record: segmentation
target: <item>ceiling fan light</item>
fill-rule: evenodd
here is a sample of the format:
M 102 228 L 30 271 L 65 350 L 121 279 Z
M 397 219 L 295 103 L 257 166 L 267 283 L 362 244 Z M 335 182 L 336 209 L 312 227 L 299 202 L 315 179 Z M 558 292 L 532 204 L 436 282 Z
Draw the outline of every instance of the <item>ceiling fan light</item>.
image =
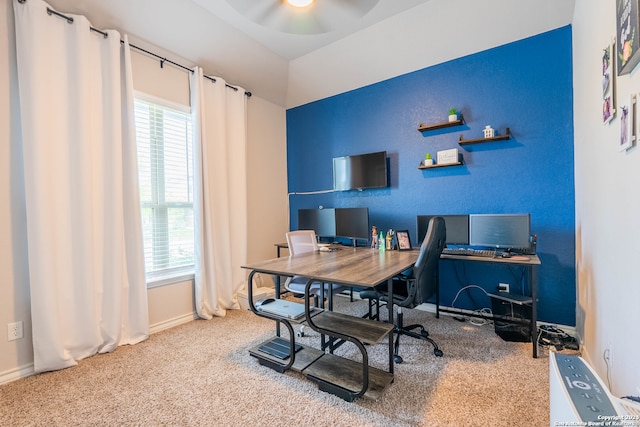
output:
M 286 0 L 287 3 L 292 6 L 300 8 L 306 7 L 312 4 L 313 2 L 313 0 Z

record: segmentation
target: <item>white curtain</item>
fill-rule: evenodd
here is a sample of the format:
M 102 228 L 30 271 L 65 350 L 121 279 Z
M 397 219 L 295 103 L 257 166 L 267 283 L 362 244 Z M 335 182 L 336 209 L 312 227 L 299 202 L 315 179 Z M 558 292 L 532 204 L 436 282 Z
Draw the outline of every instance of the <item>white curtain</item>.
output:
M 40 0 L 27 0 L 24 4 L 14 0 L 19 89 L 21 110 L 31 303 L 35 371 L 39 372 L 64 368 L 98 352 L 110 352 L 119 345 L 136 343 L 148 337 L 148 314 L 142 243 L 133 111 L 133 94 L 129 46 L 126 38 L 122 47 L 118 31 L 107 31 L 108 38 L 90 30 L 90 24 L 84 16 L 72 15 L 73 23 L 47 12 L 48 4 Z
M 195 246 L 195 302 L 198 315 L 208 320 L 213 316 L 224 316 L 227 309 L 238 309 L 237 293 L 244 285 L 246 274 L 240 266 L 246 263 L 247 252 L 246 103 L 245 90 L 229 88 L 223 79 L 219 78 L 214 82 L 204 77 L 202 69 L 196 66 L 190 78 L 191 104 L 193 120 Z

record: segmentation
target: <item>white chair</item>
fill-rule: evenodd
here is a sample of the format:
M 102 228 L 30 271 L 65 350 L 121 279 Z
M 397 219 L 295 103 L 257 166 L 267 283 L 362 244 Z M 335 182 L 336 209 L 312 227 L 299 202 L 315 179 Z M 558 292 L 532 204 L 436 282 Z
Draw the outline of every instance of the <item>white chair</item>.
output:
M 311 230 L 298 230 L 286 233 L 286 238 L 290 256 L 318 250 L 318 246 L 315 231 Z M 315 305 L 318 306 L 318 300 L 321 301 L 321 307 L 324 306 L 325 295 L 328 295 L 329 303 L 329 309 L 333 310 L 332 295 L 341 292 L 346 288 L 340 285 L 316 282 L 310 285 L 309 295 L 314 297 Z M 304 295 L 305 291 L 305 287 L 308 279 L 300 276 L 295 276 L 286 280 L 285 285 L 285 289 L 297 295 Z

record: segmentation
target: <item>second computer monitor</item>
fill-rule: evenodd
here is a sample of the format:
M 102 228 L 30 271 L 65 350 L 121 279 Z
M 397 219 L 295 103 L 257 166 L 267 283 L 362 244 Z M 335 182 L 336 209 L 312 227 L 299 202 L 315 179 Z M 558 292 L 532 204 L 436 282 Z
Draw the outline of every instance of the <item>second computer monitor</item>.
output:
M 528 249 L 530 246 L 530 214 L 475 214 L 469 216 L 469 241 L 470 245 L 496 248 L 501 249 Z
M 312 209 L 298 209 L 298 229 L 308 229 L 315 230 L 316 236 L 328 238 L 339 237 L 348 238 L 354 240 L 368 240 L 370 236 L 368 208 L 334 208 Z
M 469 215 L 417 215 L 418 243 L 422 243 L 427 232 L 429 222 L 432 217 L 437 216 L 443 217 L 445 221 L 446 233 L 446 243 L 449 245 L 469 245 Z
M 314 230 L 317 236 L 322 237 L 336 237 L 335 209 L 326 208 L 328 209 L 298 209 L 298 229 L 303 230 L 305 229 L 310 230 Z
M 336 236 L 347 238 L 354 240 L 368 240 L 370 236 L 368 208 L 335 208 L 335 216 Z

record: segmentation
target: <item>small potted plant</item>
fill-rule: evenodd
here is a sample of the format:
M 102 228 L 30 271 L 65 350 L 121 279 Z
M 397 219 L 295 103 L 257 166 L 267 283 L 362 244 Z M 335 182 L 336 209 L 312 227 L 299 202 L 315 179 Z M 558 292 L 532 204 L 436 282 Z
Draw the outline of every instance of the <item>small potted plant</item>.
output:
M 425 155 L 425 159 L 423 161 L 423 166 L 429 166 L 433 165 L 433 160 L 430 153 L 426 153 Z
M 458 112 L 456 108 L 451 108 L 449 111 L 449 122 L 453 122 L 458 120 Z

